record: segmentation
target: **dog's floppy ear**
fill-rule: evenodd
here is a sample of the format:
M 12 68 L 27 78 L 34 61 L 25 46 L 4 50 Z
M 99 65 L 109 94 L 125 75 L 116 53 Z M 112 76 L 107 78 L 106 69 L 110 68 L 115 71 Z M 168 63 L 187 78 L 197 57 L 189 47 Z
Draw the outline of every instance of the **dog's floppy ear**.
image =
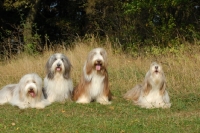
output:
M 48 60 L 45 66 L 46 70 L 47 78 L 49 79 L 53 79 L 54 75 L 54 74 L 51 70 L 52 65 L 54 60 L 55 60 L 55 57 L 52 55 Z
M 19 90 L 23 91 L 23 90 L 25 87 L 27 80 L 26 82 L 27 75 L 26 75 L 22 77 L 19 82 L 17 86 L 19 89 Z
M 102 48 L 101 52 L 100 50 L 100 53 L 102 56 L 104 60 L 104 62 L 105 68 L 108 64 L 107 59 L 107 51 L 106 53 L 105 49 Z
M 143 91 L 145 95 L 148 95 L 151 89 L 152 89 L 152 85 L 150 84 L 148 80 L 146 81 L 145 82 L 143 86 Z
M 88 55 L 87 59 L 85 63 L 85 67 L 84 68 L 87 75 L 88 75 L 92 72 L 93 66 L 93 64 L 92 60 L 95 54 L 95 52 L 94 51 L 90 51 L 90 53 Z
M 87 59 L 86 64 L 85 70 L 86 68 L 85 72 L 86 70 L 86 74 L 88 74 L 88 75 L 92 72 L 93 66 L 92 62 L 88 60 Z
M 161 84 L 160 89 L 160 95 L 164 95 L 166 88 L 166 82 L 165 81 Z
M 24 99 L 24 95 L 23 91 L 25 90 L 23 90 L 25 87 L 25 83 L 22 81 L 21 80 L 17 86 L 19 95 L 19 100 L 23 101 Z
M 54 75 L 54 73 L 50 71 L 47 73 L 48 80 L 49 79 L 53 79 Z
M 35 81 L 37 82 L 35 83 L 37 88 L 37 98 L 39 98 L 40 99 L 43 94 L 42 88 L 43 90 L 41 82 L 39 79 Z
M 66 56 L 62 55 L 64 56 L 63 61 L 65 69 L 65 72 L 63 73 L 63 77 L 66 79 L 70 78 L 70 73 L 72 65 L 71 64 L 69 60 Z

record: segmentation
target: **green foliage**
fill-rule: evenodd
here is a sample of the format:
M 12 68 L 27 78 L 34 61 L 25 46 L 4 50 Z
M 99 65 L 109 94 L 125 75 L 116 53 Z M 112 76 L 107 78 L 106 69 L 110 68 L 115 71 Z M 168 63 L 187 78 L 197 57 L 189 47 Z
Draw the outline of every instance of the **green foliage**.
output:
M 197 38 L 199 38 L 199 22 L 196 18 L 200 18 L 199 14 L 198 13 L 200 10 L 199 8 L 195 8 L 195 6 L 199 6 L 199 3 L 194 1 L 193 2 L 185 0 L 161 1 L 143 0 L 145 1 L 136 0 L 134 1 L 128 2 L 123 4 L 124 12 L 125 15 L 130 18 L 129 21 L 131 21 L 133 16 L 136 21 L 134 22 L 132 27 L 135 27 L 133 28 L 129 28 L 134 32 L 133 36 L 136 35 L 140 37 L 133 40 L 136 43 L 141 41 L 146 45 L 162 45 L 166 46 L 175 40 L 177 40 L 177 37 L 181 39 L 185 39 L 188 41 L 194 40 L 192 39 Z M 184 28 L 187 31 L 183 31 Z M 187 39 L 184 37 L 186 36 L 188 37 Z M 193 21 L 191 20 L 196 19 Z
M 36 50 L 36 46 L 33 44 L 26 44 L 25 47 L 25 52 L 26 52 L 30 54 L 35 54 L 33 53 L 38 52 Z
M 130 50 L 130 49 L 135 50 L 144 46 L 157 46 L 160 48 L 169 47 L 176 42 L 175 47 L 178 45 L 188 41 L 192 43 L 196 43 L 199 37 L 200 32 L 199 22 L 200 16 L 199 14 L 200 10 L 198 1 L 180 0 L 167 1 L 137 0 L 132 1 L 128 1 L 124 2 L 116 1 L 100 1 L 95 3 L 95 10 L 93 6 L 94 11 L 90 14 L 89 18 L 91 21 L 90 25 L 93 25 L 93 31 L 99 29 L 102 31 L 97 33 L 102 33 L 102 32 L 110 37 L 112 41 L 118 39 L 123 49 Z M 103 7 L 99 5 L 107 5 Z M 104 12 L 97 12 L 102 11 Z
M 30 6 L 30 0 L 14 0 L 16 1 L 9 0 L 5 0 L 3 4 L 3 5 L 6 10 L 10 10 L 24 8 L 29 8 Z
M 32 43 L 24 45 L 25 49 L 25 52 L 32 55 L 37 54 L 38 54 L 39 49 L 38 48 L 41 36 L 38 34 L 37 33 L 37 27 L 35 23 L 33 26 L 33 27 L 35 30 L 33 32 L 33 36 L 31 36 L 31 39 L 30 37 Z
M 169 47 L 176 42 L 175 47 L 186 42 L 194 43 L 198 44 L 200 39 L 200 2 L 197 0 L 189 1 L 191 0 L 168 0 L 164 1 L 142 0 L 129 0 L 125 1 L 107 0 L 98 0 L 100 1 L 92 0 L 75 1 L 67 0 L 52 0 L 44 1 L 38 0 L 34 1 L 22 0 L 18 0 L 12 1 L 6 0 L 1 3 L 1 7 L 0 11 L 1 17 L 0 23 L 3 25 L 1 38 L 8 38 L 11 36 L 5 33 L 8 30 L 13 33 L 13 25 L 17 26 L 21 26 L 22 23 L 25 24 L 22 30 L 25 32 L 30 30 L 27 34 L 23 33 L 25 43 L 30 44 L 35 43 L 29 36 L 34 36 L 35 32 L 31 30 L 34 30 L 33 26 L 36 24 L 38 28 L 37 32 L 40 36 L 40 45 L 42 48 L 46 40 L 45 39 L 45 35 L 49 35 L 49 40 L 54 43 L 48 43 L 48 45 L 61 44 L 67 44 L 70 42 L 74 41 L 75 36 L 83 37 L 87 34 L 97 35 L 101 37 L 108 36 L 112 42 L 118 41 L 118 45 L 112 45 L 115 47 L 130 51 L 130 49 L 138 51 L 142 47 L 149 47 L 154 46 L 163 48 L 165 47 Z M 31 26 L 27 28 L 29 22 Z

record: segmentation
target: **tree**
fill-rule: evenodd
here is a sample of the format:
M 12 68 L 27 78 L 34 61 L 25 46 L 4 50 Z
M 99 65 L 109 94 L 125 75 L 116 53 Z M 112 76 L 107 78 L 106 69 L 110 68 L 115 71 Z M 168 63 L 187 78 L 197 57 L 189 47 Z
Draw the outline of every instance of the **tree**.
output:
M 37 51 L 38 43 L 42 47 L 47 39 L 51 42 L 56 45 L 58 44 L 67 45 L 74 40 L 75 36 L 83 37 L 87 34 L 94 34 L 103 37 L 108 36 L 113 41 L 118 41 L 121 46 L 126 49 L 137 47 L 156 45 L 156 46 L 167 47 L 173 45 L 177 45 L 185 41 L 194 42 L 200 39 L 200 4 L 199 0 L 169 0 L 163 1 L 141 0 L 74 0 L 5 0 L 0 3 L 1 8 L 0 11 L 1 17 L 0 22 L 2 26 L 0 30 L 2 31 L 1 40 L 3 43 L 5 39 L 12 38 L 14 31 L 20 32 L 23 31 L 23 40 L 25 49 L 31 52 Z
M 23 23 L 24 27 L 23 32 L 25 47 L 28 47 L 25 49 L 29 49 L 27 48 L 32 45 L 33 47 L 34 38 L 32 34 L 33 32 L 33 27 L 36 15 L 38 11 L 40 2 L 42 0 L 32 0 L 28 1 L 28 0 L 24 2 L 28 2 L 27 6 L 28 4 L 29 6 L 29 10 L 27 15 L 25 19 L 25 22 Z

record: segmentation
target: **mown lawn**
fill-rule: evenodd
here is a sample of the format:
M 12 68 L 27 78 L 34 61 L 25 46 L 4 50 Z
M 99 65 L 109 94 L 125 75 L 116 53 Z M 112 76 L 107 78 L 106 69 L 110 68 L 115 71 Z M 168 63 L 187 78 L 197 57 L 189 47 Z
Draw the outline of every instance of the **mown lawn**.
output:
M 184 103 L 186 101 L 181 101 L 182 102 L 183 105 L 174 106 L 170 109 L 152 109 L 148 110 L 139 108 L 132 105 L 132 103 L 124 101 L 123 99 L 118 99 L 117 101 L 113 101 L 113 104 L 108 106 L 104 106 L 96 103 L 92 103 L 87 105 L 79 105 L 73 102 L 61 104 L 62 103 L 56 103 L 42 110 L 32 109 L 21 110 L 16 107 L 13 107 L 9 105 L 0 106 L 0 113 L 1 111 L 0 122 L 1 120 L 0 128 L 2 132 L 96 132 L 100 133 L 105 132 L 200 132 L 200 123 L 199 112 L 198 107 L 191 106 L 192 102 L 198 106 L 199 106 L 199 97 L 196 97 L 198 100 Z M 180 100 L 173 100 L 173 104 L 179 103 Z
M 8 104 L 0 106 L 0 132 L 44 132 L 53 133 L 57 132 L 72 133 L 123 133 L 158 133 L 196 133 L 200 132 L 200 72 L 199 68 L 200 64 L 200 55 L 199 51 L 191 54 L 185 53 L 177 55 L 171 55 L 171 54 L 155 56 L 132 57 L 122 53 L 115 52 L 109 47 L 105 47 L 108 53 L 109 59 L 108 73 L 109 73 L 110 88 L 113 95 L 112 105 L 101 105 L 95 102 L 88 104 L 77 104 L 73 101 L 69 101 L 64 103 L 54 103 L 42 110 L 34 109 L 29 109 L 21 110 Z M 22 76 L 27 73 L 36 72 L 44 79 L 45 73 L 44 66 L 48 58 L 52 53 L 61 52 L 68 56 L 73 66 L 71 75 L 75 86 L 78 82 L 87 53 L 96 46 L 82 44 L 70 50 L 47 51 L 42 55 L 34 57 L 25 55 L 17 57 L 8 61 L 2 62 L 0 66 L 0 87 L 12 83 L 17 83 Z M 161 62 L 167 79 L 167 86 L 172 105 L 170 109 L 143 109 L 133 105 L 132 102 L 124 100 L 122 96 L 125 92 L 133 87 L 137 84 L 142 82 L 151 62 L 156 61 Z

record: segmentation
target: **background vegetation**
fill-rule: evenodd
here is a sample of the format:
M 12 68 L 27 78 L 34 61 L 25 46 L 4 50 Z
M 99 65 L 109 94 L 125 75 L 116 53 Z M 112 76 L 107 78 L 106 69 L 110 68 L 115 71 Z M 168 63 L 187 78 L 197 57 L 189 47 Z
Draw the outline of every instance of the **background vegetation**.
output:
M 183 44 L 199 44 L 200 34 L 200 4 L 199 0 L 166 0 L 164 1 L 140 0 L 64 0 L 4 0 L 0 2 L 0 17 L 1 15 L 0 24 L 1 25 L 0 32 L 0 43 L 1 55 L 9 57 L 11 53 L 18 53 L 25 51 L 31 54 L 44 51 L 48 47 L 60 45 L 65 46 L 71 45 L 76 37 L 84 38 L 86 36 L 91 34 L 97 36 L 102 39 L 109 37 L 111 42 L 115 42 L 113 47 L 131 51 L 141 52 L 141 47 L 146 46 L 150 47 L 154 46 L 164 48 L 179 47 Z

